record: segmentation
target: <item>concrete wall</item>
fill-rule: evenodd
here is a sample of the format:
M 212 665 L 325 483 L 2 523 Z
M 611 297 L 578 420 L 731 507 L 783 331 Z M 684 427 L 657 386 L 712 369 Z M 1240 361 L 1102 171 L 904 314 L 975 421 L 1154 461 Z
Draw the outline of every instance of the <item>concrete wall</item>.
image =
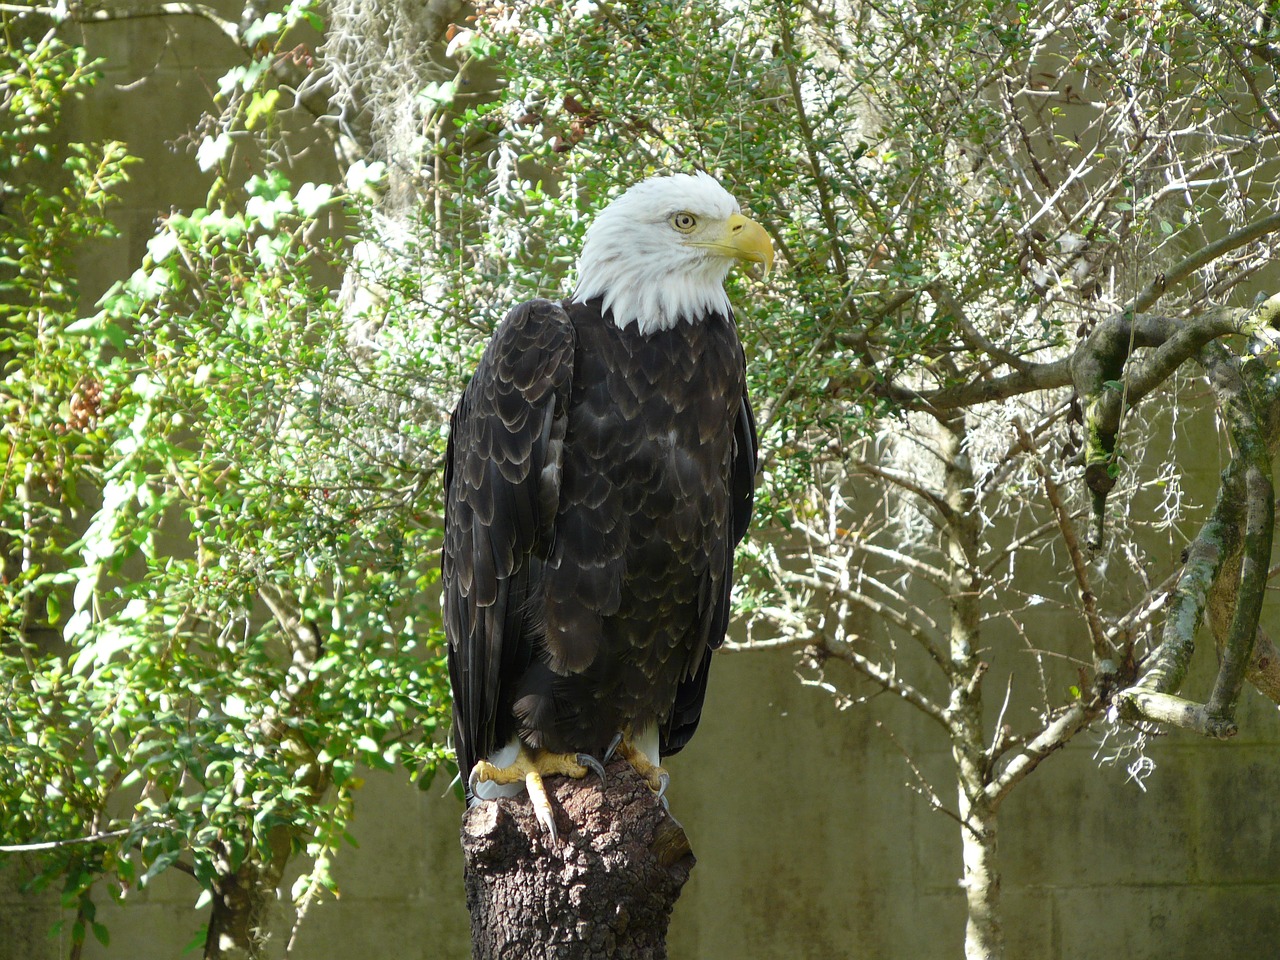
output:
M 964 922 L 958 826 L 903 786 L 911 777 L 897 743 L 911 746 L 946 800 L 950 798 L 946 746 L 907 709 L 883 697 L 842 713 L 825 694 L 798 684 L 786 655 L 741 654 L 718 657 L 703 728 L 688 749 L 672 760 L 671 809 L 686 827 L 699 862 L 675 912 L 669 944 L 672 958 L 795 960 L 960 958 Z M 1209 744 L 1180 733 L 1158 740 L 1147 752 L 1157 765 L 1142 792 L 1119 767 L 1098 767 L 1089 735 L 1050 760 L 1011 795 L 1002 813 L 1005 919 L 1011 960 L 1268 958 L 1280 955 L 1280 829 L 1270 808 L 1280 789 L 1280 726 L 1274 708 L 1251 694 L 1242 713 L 1243 733 L 1229 745 Z M 344 851 L 336 869 L 342 897 L 316 905 L 299 926 L 293 956 L 297 960 L 355 957 L 365 960 L 463 960 L 469 951 L 458 842 L 460 804 L 438 784 L 425 793 L 389 774 L 370 774 L 351 831 L 360 846 Z M 177 958 L 205 917 L 190 910 L 198 893 L 194 882 L 172 871 L 149 892 L 99 914 L 113 932 L 109 951 L 90 943 L 84 957 Z M 56 904 L 0 892 L 0 959 L 66 958 L 68 938 L 44 939 Z M 275 936 L 279 950 L 290 938 L 291 917 L 282 909 Z M 894 728 L 897 744 L 875 725 L 877 719 Z
M 788 654 L 731 654 L 717 658 L 702 728 L 690 748 L 670 762 L 672 812 L 684 823 L 699 861 L 673 919 L 670 946 L 675 959 L 959 958 L 964 922 L 958 826 L 912 793 L 902 747 L 909 748 L 948 802 L 953 795 L 947 745 L 930 723 L 887 696 L 841 712 L 827 695 L 798 683 Z M 1157 766 L 1143 791 L 1127 781 L 1123 767 L 1099 767 L 1091 734 L 1051 759 L 1011 795 L 1002 812 L 1005 915 L 1010 957 L 1050 960 L 1257 958 L 1280 956 L 1280 829 L 1269 807 L 1280 792 L 1280 719 L 1274 707 L 1249 693 L 1242 713 L 1242 735 L 1225 746 L 1174 733 L 1148 748 Z M 344 851 L 336 869 L 342 896 L 314 907 L 297 929 L 294 960 L 464 958 L 469 950 L 457 835 L 460 806 L 440 783 L 423 793 L 394 775 L 369 774 L 351 832 L 360 846 Z M 206 189 L 187 156 L 174 163 L 171 142 L 194 123 L 218 77 L 236 55 L 212 26 L 186 19 L 108 24 L 84 29 L 91 48 L 109 59 L 107 84 L 77 112 L 84 136 L 124 138 L 146 161 L 127 197 L 125 239 L 93 254 L 87 287 L 94 292 L 135 266 L 157 211 L 201 204 Z M 194 882 L 172 871 L 145 893 L 100 913 L 113 935 L 109 951 L 89 941 L 84 957 L 178 958 L 205 918 L 191 909 L 199 892 Z M 68 957 L 69 936 L 45 936 L 58 912 L 56 898 L 22 895 L 14 871 L 0 875 L 0 960 Z M 276 935 L 279 953 L 290 938 L 292 919 L 282 908 Z M 997 698 L 1004 679 L 993 674 L 986 688 Z M 1200 674 L 1212 669 L 1211 654 L 1202 651 Z

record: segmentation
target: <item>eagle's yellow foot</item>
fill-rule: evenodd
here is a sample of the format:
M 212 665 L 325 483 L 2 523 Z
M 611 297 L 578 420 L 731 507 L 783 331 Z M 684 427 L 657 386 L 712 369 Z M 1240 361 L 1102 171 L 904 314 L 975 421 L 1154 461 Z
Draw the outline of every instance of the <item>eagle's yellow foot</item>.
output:
M 508 784 L 523 782 L 531 800 L 535 815 L 554 843 L 558 840 L 553 810 L 543 782 L 545 776 L 560 775 L 578 779 L 585 777 L 588 772 L 595 772 L 604 782 L 605 774 L 603 766 L 593 757 L 583 754 L 562 754 L 541 750 L 533 751 L 521 744 L 515 760 L 508 766 L 499 768 L 486 760 L 479 760 L 473 767 L 468 780 L 468 788 L 474 794 L 476 785 L 481 782 Z
M 665 793 L 670 783 L 669 774 L 660 766 L 656 764 L 640 749 L 632 743 L 629 737 L 620 735 L 612 746 L 609 752 L 610 756 L 615 753 L 627 761 L 647 782 L 650 788 L 666 807 Z

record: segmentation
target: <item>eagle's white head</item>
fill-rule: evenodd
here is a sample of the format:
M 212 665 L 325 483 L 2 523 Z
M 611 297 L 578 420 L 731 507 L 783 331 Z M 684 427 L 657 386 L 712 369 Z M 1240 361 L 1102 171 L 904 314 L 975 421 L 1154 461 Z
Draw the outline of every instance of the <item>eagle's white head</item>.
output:
M 601 212 L 588 229 L 578 266 L 578 284 L 571 300 L 580 303 L 603 296 L 603 308 L 620 328 L 635 322 L 642 334 L 668 329 L 681 321 L 694 322 L 713 312 L 731 313 L 723 282 L 735 259 L 764 264 L 767 273 L 773 262 L 773 247 L 763 227 L 742 215 L 735 199 L 708 174 L 654 176 L 631 187 Z

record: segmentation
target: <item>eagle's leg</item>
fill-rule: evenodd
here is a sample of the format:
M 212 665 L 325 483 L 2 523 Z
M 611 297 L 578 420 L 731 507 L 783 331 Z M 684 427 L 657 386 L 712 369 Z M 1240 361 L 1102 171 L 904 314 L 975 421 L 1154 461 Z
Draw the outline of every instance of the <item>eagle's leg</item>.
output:
M 659 799 L 666 803 L 664 796 L 670 782 L 669 774 L 661 766 L 657 764 L 639 747 L 635 744 L 630 736 L 620 733 L 612 743 L 606 759 L 616 753 L 628 762 L 648 783 L 651 789 Z
M 473 794 L 478 783 L 489 782 L 499 784 L 524 783 L 534 809 L 535 815 L 554 843 L 559 839 L 553 812 L 543 781 L 544 776 L 561 775 L 580 780 L 592 771 L 605 780 L 605 768 L 594 758 L 585 754 L 563 754 L 542 750 L 532 751 L 521 742 L 515 761 L 505 767 L 498 767 L 486 760 L 480 760 L 473 767 L 468 780 L 469 788 Z

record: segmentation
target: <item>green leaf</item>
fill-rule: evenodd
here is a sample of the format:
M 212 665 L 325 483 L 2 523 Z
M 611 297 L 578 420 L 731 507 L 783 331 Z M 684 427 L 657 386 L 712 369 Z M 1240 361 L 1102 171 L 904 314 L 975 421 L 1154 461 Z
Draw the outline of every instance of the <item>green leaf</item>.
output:
M 201 171 L 210 171 L 227 158 L 233 144 L 232 138 L 224 131 L 212 137 L 207 137 L 200 142 L 196 152 L 196 161 Z
M 308 182 L 301 185 L 296 192 L 295 202 L 300 213 L 304 216 L 310 218 L 316 216 L 320 209 L 332 199 L 333 188 L 327 184 L 316 184 Z
M 118 350 L 123 350 L 127 341 L 126 333 L 119 325 L 108 319 L 105 311 L 82 318 L 68 325 L 65 330 L 68 334 L 79 335 L 83 334 L 94 335 L 113 346 Z
M 430 82 L 419 95 L 421 99 L 439 107 L 447 107 L 453 104 L 456 94 L 456 84 L 452 81 Z
M 127 342 L 127 337 L 125 332 L 120 326 L 109 320 L 105 320 L 102 326 L 102 333 L 107 342 L 111 344 L 114 348 L 121 351 L 125 349 Z
M 273 88 L 264 93 L 255 91 L 252 96 L 246 112 L 244 123 L 247 130 L 252 130 L 265 120 L 268 120 L 275 112 L 276 106 L 282 95 L 278 89 Z
M 193 937 L 183 948 L 182 952 L 184 956 L 199 950 L 203 950 L 205 946 L 207 938 L 207 926 L 201 926 Z
M 260 40 L 279 33 L 284 23 L 284 17 L 279 12 L 272 12 L 259 19 L 252 22 L 244 31 L 244 43 L 248 46 L 256 45 Z
M 220 208 L 207 213 L 200 221 L 201 234 L 218 236 L 232 243 L 238 242 L 241 237 L 247 232 L 245 217 L 238 213 L 228 213 Z
M 176 849 L 162 852 L 150 863 L 146 871 L 140 879 L 139 885 L 144 888 L 154 878 L 174 864 L 179 859 L 180 853 Z

